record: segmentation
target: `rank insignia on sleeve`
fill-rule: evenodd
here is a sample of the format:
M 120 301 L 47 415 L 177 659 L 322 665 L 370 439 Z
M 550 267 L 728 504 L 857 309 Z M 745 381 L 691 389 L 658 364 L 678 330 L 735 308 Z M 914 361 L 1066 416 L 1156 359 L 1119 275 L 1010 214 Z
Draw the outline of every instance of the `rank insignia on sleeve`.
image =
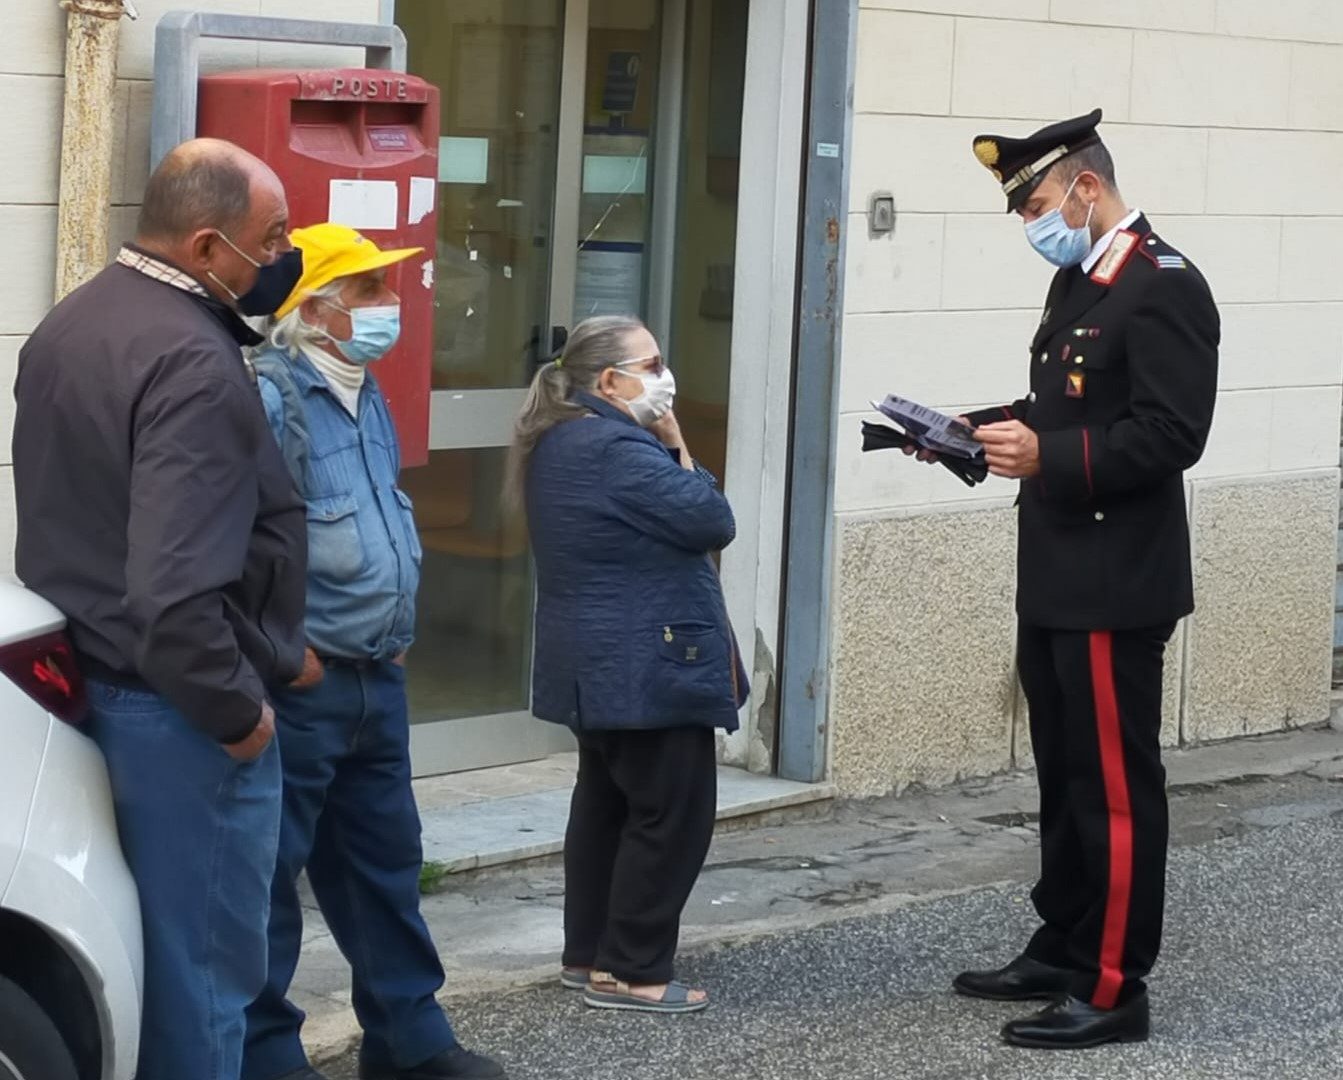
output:
M 1138 234 L 1130 230 L 1121 230 L 1116 235 L 1110 246 L 1101 257 L 1090 276 L 1095 283 L 1106 286 L 1112 284 L 1138 245 Z
M 1081 398 L 1085 396 L 1085 385 L 1086 377 L 1084 372 L 1078 371 L 1073 371 L 1068 373 L 1067 377 L 1066 396 L 1070 398 Z

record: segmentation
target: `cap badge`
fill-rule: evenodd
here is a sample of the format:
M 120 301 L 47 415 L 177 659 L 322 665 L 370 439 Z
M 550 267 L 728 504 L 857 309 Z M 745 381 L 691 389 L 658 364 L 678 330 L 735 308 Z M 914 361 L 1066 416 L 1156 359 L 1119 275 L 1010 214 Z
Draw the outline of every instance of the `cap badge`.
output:
M 984 166 L 991 169 L 998 164 L 1000 157 L 1000 151 L 997 141 L 990 139 L 982 139 L 974 143 L 973 149 L 976 157 Z

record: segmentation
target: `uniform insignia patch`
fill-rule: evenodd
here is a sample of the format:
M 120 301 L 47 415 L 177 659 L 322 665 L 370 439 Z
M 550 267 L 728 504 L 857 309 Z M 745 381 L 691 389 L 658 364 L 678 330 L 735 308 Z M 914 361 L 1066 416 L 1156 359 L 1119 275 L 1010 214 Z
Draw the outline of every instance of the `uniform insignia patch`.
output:
M 1073 371 L 1068 373 L 1067 377 L 1066 396 L 1070 398 L 1082 398 L 1085 394 L 1085 385 L 1086 377 L 1084 372 L 1078 371 Z
M 1171 255 L 1157 255 L 1156 260 L 1157 264 L 1160 269 L 1187 269 L 1187 264 L 1183 257 L 1178 255 L 1173 254 Z
M 1138 245 L 1138 234 L 1130 230 L 1121 230 L 1116 235 L 1110 246 L 1101 257 L 1090 276 L 1092 281 L 1105 286 L 1112 284 Z

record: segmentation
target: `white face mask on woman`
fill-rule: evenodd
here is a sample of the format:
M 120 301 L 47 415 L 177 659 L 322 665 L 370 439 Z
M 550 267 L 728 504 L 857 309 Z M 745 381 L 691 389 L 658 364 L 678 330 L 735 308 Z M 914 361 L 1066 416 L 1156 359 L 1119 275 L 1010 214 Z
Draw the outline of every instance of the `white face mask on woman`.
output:
M 621 399 L 635 421 L 642 427 L 647 427 L 659 419 L 672 409 L 676 392 L 676 379 L 668 367 L 662 366 L 658 372 L 619 372 L 625 375 L 639 379 L 643 384 L 643 393 L 632 399 Z M 613 365 L 618 371 L 624 364 L 643 363 L 646 357 Z

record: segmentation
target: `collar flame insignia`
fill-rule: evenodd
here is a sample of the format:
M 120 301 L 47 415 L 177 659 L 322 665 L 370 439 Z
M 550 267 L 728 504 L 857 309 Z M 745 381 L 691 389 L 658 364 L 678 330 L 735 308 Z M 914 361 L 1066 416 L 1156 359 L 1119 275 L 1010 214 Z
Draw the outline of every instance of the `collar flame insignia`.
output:
M 1117 233 L 1109 247 L 1099 260 L 1090 276 L 1092 281 L 1103 286 L 1111 285 L 1127 263 L 1138 244 L 1139 238 L 1138 234 L 1131 230 L 1122 230 Z

